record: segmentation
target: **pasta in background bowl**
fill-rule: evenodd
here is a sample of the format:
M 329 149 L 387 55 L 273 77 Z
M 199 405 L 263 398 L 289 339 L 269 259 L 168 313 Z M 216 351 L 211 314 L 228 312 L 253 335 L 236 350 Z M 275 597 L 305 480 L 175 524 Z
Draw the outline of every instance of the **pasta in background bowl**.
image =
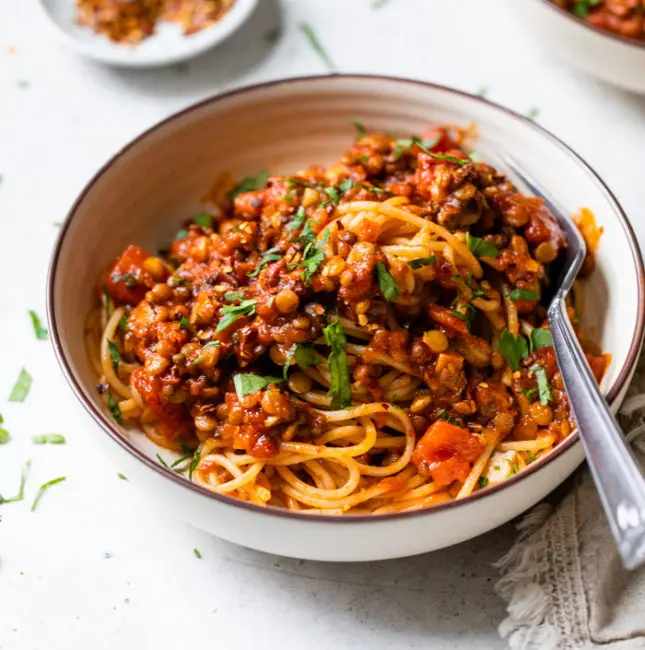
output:
M 436 164 L 481 176 L 487 165 L 468 161 L 464 147 L 440 128 L 417 141 L 409 138 L 432 124 L 477 124 L 478 137 L 471 143 L 484 161 L 501 148 L 516 156 L 571 215 L 583 205 L 594 211 L 604 232 L 595 270 L 587 284 L 588 304 L 605 304 L 582 319 L 602 349 L 612 356 L 602 387 L 616 406 L 630 378 L 642 339 L 642 266 L 638 248 L 620 208 L 594 174 L 562 144 L 529 121 L 485 101 L 439 86 L 379 77 L 339 76 L 270 83 L 208 100 L 149 130 L 111 161 L 82 194 L 66 222 L 51 266 L 49 312 L 56 352 L 79 398 L 98 422 L 97 439 L 175 514 L 230 541 L 278 554 L 325 560 L 366 560 L 405 556 L 463 541 L 510 519 L 543 497 L 578 465 L 583 455 L 575 433 L 558 440 L 556 448 L 499 484 L 488 459 L 513 422 L 489 425 L 467 409 L 498 405 L 485 395 L 470 394 L 472 405 L 446 402 L 422 405 L 432 393 L 408 358 L 392 362 L 392 340 L 380 348 L 364 337 L 369 321 L 387 323 L 396 310 L 398 319 L 419 319 L 414 284 L 437 273 L 431 266 L 450 257 L 465 277 L 442 284 L 423 329 L 433 333 L 418 349 L 451 343 L 474 366 L 490 363 L 495 348 L 483 349 L 481 323 L 464 328 L 470 300 L 500 308 L 530 312 L 541 283 L 499 288 L 482 284 L 483 267 L 502 263 L 490 249 L 510 245 L 470 226 L 450 221 L 464 212 L 464 204 L 442 215 L 424 238 L 428 222 L 404 196 L 379 196 L 395 188 L 341 173 L 342 164 L 324 170 L 310 167 L 312 162 L 330 165 L 348 148 L 343 164 L 369 165 L 376 141 L 398 165 Z M 193 308 L 170 319 L 185 348 L 170 351 L 165 370 L 178 364 L 187 369 L 184 390 L 171 411 L 193 390 L 191 425 L 179 435 L 157 425 L 159 413 L 140 418 L 151 404 L 147 381 L 130 381 L 157 361 L 136 359 L 136 347 L 149 344 L 141 310 L 178 307 L 174 296 L 193 289 L 196 300 L 205 289 L 217 302 L 211 324 L 198 322 Z M 273 236 L 266 235 L 244 269 L 225 270 L 206 287 L 190 270 L 224 216 L 231 218 L 231 182 L 223 173 L 239 179 L 264 168 L 270 170 L 276 205 Z M 345 283 L 345 295 L 357 292 L 352 314 L 322 299 L 319 308 L 310 307 L 304 275 L 317 292 L 344 290 L 327 266 L 335 260 L 322 249 L 331 245 L 338 254 L 341 232 L 353 232 L 351 245 L 373 241 L 380 248 L 367 272 L 373 308 L 360 313 L 360 277 Z M 305 315 L 313 329 L 305 337 L 254 350 L 233 333 L 253 323 L 257 313 L 275 326 Z M 437 471 L 421 441 L 444 436 L 461 436 L 464 431 L 473 447 L 446 471 Z M 160 454 L 168 469 L 157 460 L 159 448 L 137 428 L 116 426 L 104 404 L 109 390 L 111 412 L 140 421 L 153 440 L 177 451 L 176 455 Z M 84 337 L 108 325 L 100 367 L 95 369 L 85 353 Z M 397 231 L 378 243 L 378 235 L 360 234 L 365 211 Z M 254 412 L 273 419 L 243 440 L 228 437 Z M 343 352 L 354 366 L 350 394 L 341 390 L 334 368 Z M 85 328 L 85 316 L 96 308 L 96 283 L 107 285 L 111 317 L 98 310 Z M 243 232 L 228 232 L 259 218 L 238 219 L 225 226 L 229 247 L 244 249 Z M 253 191 L 232 197 L 238 211 L 257 211 L 263 205 Z M 376 133 L 401 133 L 396 139 L 380 136 L 355 139 L 350 120 L 357 118 Z M 166 248 L 182 225 L 187 228 L 162 257 L 131 251 L 113 262 L 130 243 L 151 251 Z M 363 443 L 365 448 L 334 465 L 321 458 Z M 227 376 L 196 385 L 218 366 L 237 360 Z M 208 210 L 200 199 L 211 186 L 208 198 L 229 197 Z M 516 325 L 508 321 L 503 329 L 517 344 Z M 516 372 L 497 357 L 498 375 Z M 336 409 L 322 426 L 314 414 Z M 111 376 L 99 395 L 97 373 Z M 330 223 L 309 223 L 321 209 Z M 139 394 L 117 394 L 119 381 Z M 473 391 L 494 392 L 484 379 Z M 304 209 L 306 190 L 318 194 Z M 286 452 L 302 456 L 280 464 Z M 302 344 L 300 360 L 287 357 Z M 230 284 L 227 277 L 256 277 Z M 268 132 L 262 126 L 268 122 L 281 125 Z M 534 371 L 528 391 L 538 389 Z M 315 446 L 330 450 L 315 456 Z M 250 460 L 234 466 L 244 453 Z

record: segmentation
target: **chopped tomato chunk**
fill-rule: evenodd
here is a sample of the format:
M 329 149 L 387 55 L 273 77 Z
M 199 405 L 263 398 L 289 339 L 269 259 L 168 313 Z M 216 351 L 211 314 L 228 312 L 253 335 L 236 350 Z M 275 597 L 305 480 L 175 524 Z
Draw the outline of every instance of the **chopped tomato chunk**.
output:
M 145 270 L 143 263 L 149 256 L 144 249 L 138 246 L 130 245 L 114 263 L 103 278 L 103 283 L 109 294 L 117 303 L 135 305 L 143 299 L 148 289 L 154 287 L 155 281 L 151 274 Z
M 437 420 L 428 429 L 417 443 L 412 457 L 412 461 L 420 472 L 431 476 L 433 481 L 442 486 L 446 486 L 456 481 L 464 482 L 471 470 L 471 464 L 476 461 L 483 451 L 485 444 L 482 440 L 465 429 L 449 423 L 443 420 Z

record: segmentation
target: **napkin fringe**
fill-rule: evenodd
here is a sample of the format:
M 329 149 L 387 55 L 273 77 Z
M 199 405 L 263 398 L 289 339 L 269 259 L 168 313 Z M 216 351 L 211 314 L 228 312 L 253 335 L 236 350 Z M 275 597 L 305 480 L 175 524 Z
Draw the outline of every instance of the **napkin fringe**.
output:
M 547 650 L 557 647 L 559 636 L 558 630 L 545 619 L 551 604 L 550 596 L 545 587 L 544 578 L 548 563 L 547 543 L 542 534 L 542 528 L 553 512 L 553 507 L 545 502 L 532 509 L 518 525 L 520 533 L 516 542 L 506 555 L 493 565 L 499 569 L 502 576 L 495 586 L 495 590 L 501 598 L 508 602 L 507 611 L 509 616 L 497 627 L 501 638 L 507 638 L 510 650 L 527 650 L 534 649 Z

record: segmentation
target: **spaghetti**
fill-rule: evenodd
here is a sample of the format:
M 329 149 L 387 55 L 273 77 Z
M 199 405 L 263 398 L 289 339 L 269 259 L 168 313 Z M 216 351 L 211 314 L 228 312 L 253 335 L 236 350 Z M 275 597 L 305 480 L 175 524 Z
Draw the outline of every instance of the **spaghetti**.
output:
M 327 169 L 315 166 L 294 175 L 248 178 L 237 187 L 227 176 L 217 180 L 209 195 L 214 207 L 189 219 L 167 251 L 155 257 L 132 245 L 114 262 L 97 287 L 101 303 L 88 317 L 86 342 L 90 359 L 100 378 L 99 389 L 117 422 L 138 425 L 153 442 L 182 454 L 169 468 L 210 490 L 259 504 L 324 514 L 375 514 L 414 510 L 465 497 L 521 471 L 568 436 L 574 426 L 555 360 L 541 300 L 551 266 L 566 243 L 556 221 L 539 199 L 521 195 L 502 173 L 462 153 L 466 131 L 441 126 L 416 139 L 373 134 L 360 137 L 338 163 Z M 578 332 L 597 380 L 602 377 L 609 359 Z M 582 300 L 579 286 L 569 312 L 577 324 L 574 306 Z M 593 230 L 586 212 L 586 231 Z

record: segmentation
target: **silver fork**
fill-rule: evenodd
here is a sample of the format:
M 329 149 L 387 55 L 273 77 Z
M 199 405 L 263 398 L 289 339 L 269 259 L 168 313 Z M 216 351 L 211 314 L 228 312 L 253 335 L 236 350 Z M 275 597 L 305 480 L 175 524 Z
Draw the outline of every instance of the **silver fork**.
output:
M 540 198 L 556 217 L 565 234 L 568 245 L 566 250 L 562 273 L 553 286 L 554 293 L 548 308 L 547 316 L 559 369 L 591 471 L 624 566 L 631 571 L 645 562 L 645 480 L 632 453 L 595 380 L 567 315 L 565 298 L 580 270 L 586 254 L 586 243 L 575 226 L 554 203 L 527 172 L 522 170 L 511 156 L 505 153 L 499 153 L 505 166 L 524 183 L 531 193 Z

